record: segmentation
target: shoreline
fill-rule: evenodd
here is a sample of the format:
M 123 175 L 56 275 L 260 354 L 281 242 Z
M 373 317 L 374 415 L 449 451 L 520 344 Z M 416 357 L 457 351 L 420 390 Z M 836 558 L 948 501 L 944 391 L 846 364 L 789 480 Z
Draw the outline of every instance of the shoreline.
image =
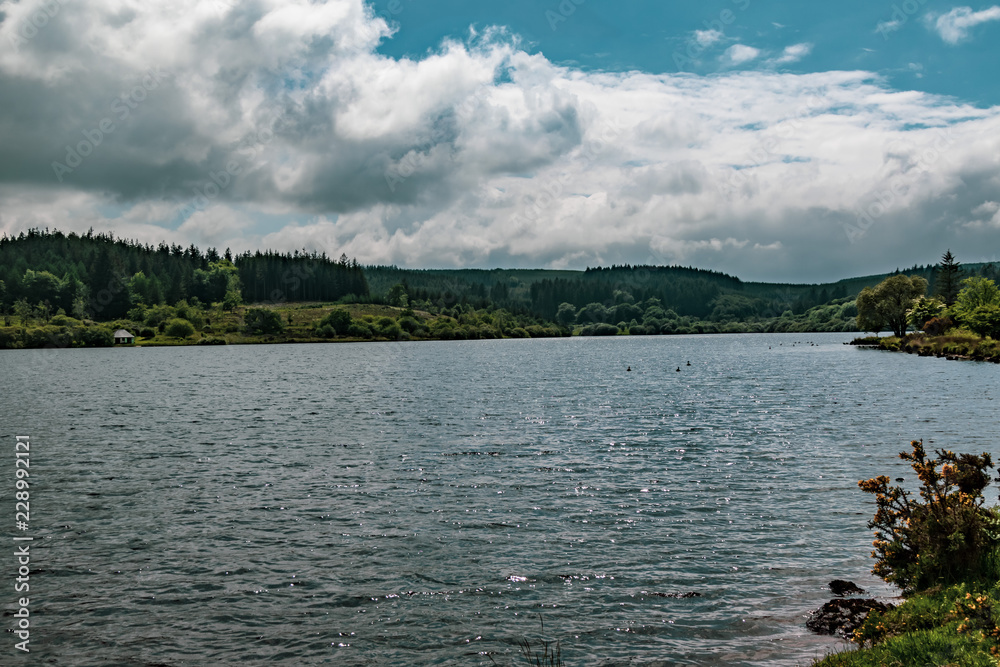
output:
M 928 336 L 922 333 L 908 334 L 903 337 L 889 336 L 885 337 L 873 336 L 856 338 L 849 343 L 861 349 L 872 349 L 890 352 L 901 352 L 920 356 L 942 358 L 947 360 L 987 362 L 1000 364 L 1000 342 L 963 332 L 937 336 Z
M 324 338 L 319 336 L 303 337 L 268 337 L 236 335 L 206 335 L 198 338 L 178 339 L 166 339 L 160 336 L 124 344 L 60 344 L 56 341 L 47 340 L 41 345 L 0 346 L 0 352 L 7 350 L 53 349 L 143 348 L 193 347 L 271 345 L 365 343 L 370 344 L 393 343 L 451 342 L 457 341 L 552 339 L 670 338 L 683 337 L 711 337 L 729 335 L 751 336 L 760 335 L 805 335 L 856 332 L 806 331 L 802 332 L 721 332 L 679 333 L 648 335 L 621 333 L 614 335 L 586 335 L 575 332 L 570 334 L 531 336 L 503 336 L 472 338 L 415 337 L 391 338 L 371 338 L 349 337 Z M 853 341 L 848 344 L 878 349 L 876 345 L 857 344 Z

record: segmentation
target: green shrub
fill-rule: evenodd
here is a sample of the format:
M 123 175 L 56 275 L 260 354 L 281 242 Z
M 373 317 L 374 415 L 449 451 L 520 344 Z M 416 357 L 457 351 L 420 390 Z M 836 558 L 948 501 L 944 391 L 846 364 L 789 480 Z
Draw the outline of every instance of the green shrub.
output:
M 180 318 L 173 318 L 165 323 L 164 333 L 173 338 L 187 338 L 195 334 L 195 329 L 191 322 Z
M 600 324 L 592 325 L 585 327 L 581 330 L 581 335 L 588 336 L 609 336 L 616 335 L 620 332 L 617 327 L 609 324 L 602 323 Z
M 261 308 L 249 308 L 244 315 L 244 330 L 246 334 L 253 335 L 272 334 L 281 333 L 284 329 L 284 324 L 279 313 L 269 309 Z
M 320 328 L 327 326 L 331 327 L 337 335 L 347 335 L 353 321 L 351 315 L 347 310 L 339 308 L 335 308 L 318 324 Z
M 389 318 L 381 318 L 377 326 L 377 332 L 379 336 L 393 340 L 398 340 L 402 338 L 402 330 L 397 322 Z M 388 320 L 388 324 L 384 324 L 382 320 Z
M 23 330 L 19 327 L 0 327 L 0 349 L 13 349 L 23 346 L 22 333 Z
M 399 323 L 401 329 L 412 334 L 420 327 L 419 323 L 413 316 L 405 316 L 400 318 Z
M 197 345 L 226 345 L 227 343 L 226 338 L 216 337 L 207 337 L 198 341 Z
M 915 501 L 900 486 L 890 486 L 886 476 L 860 481 L 859 486 L 876 497 L 877 510 L 868 528 L 875 529 L 873 573 L 907 592 L 988 575 L 993 568 L 992 551 L 1000 542 L 996 532 L 998 521 L 994 514 L 983 507 L 983 491 L 991 481 L 987 469 L 993 467 L 990 455 L 955 454 L 945 450 L 937 450 L 935 458 L 927 458 L 922 441 L 912 441 L 913 453 L 901 452 L 900 458 L 909 461 L 921 483 L 920 496 L 924 502 Z
M 957 320 L 964 326 L 981 336 L 1000 336 L 1000 288 L 991 280 L 981 277 L 970 277 L 963 281 L 964 288 L 959 292 L 952 310 Z
M 938 336 L 943 335 L 949 330 L 954 327 L 954 323 L 951 318 L 945 316 L 943 317 L 934 317 L 926 321 L 923 326 L 923 331 L 927 334 L 933 336 Z
M 363 321 L 353 321 L 347 329 L 346 335 L 350 337 L 369 339 L 373 337 L 372 331 Z
M 934 297 L 919 297 L 913 304 L 907 315 L 909 322 L 914 329 L 922 330 L 928 321 L 933 319 L 937 319 L 943 316 L 947 305 L 942 301 Z
M 64 314 L 58 314 L 49 319 L 49 324 L 56 326 L 71 326 L 80 324 L 79 321 Z
M 160 304 L 153 307 L 146 311 L 145 324 L 151 327 L 155 327 L 175 317 L 176 313 L 175 309 L 169 306 Z
M 26 348 L 62 348 L 71 347 L 74 342 L 73 332 L 65 327 L 45 326 L 28 329 L 24 342 Z
M 82 344 L 87 347 L 110 347 L 114 345 L 114 336 L 112 331 L 104 327 L 96 326 L 89 326 L 78 330 L 77 337 Z

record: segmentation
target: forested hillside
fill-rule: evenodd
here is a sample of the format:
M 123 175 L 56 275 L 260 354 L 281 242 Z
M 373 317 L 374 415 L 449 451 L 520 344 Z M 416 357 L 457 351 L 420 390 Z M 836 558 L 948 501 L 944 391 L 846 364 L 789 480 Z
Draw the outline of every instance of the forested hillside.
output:
M 364 299 L 369 293 L 363 269 L 343 256 L 337 262 L 317 253 L 249 252 L 233 257 L 228 250 L 222 255 L 212 247 L 204 253 L 192 244 L 189 248 L 161 243 L 156 247 L 103 234 L 68 234 L 32 230 L 13 238 L 0 237 L 0 308 L 9 313 L 19 301 L 69 315 L 104 321 L 126 317 L 129 310 L 140 304 L 147 307 L 184 301 L 208 304 L 219 302 L 234 307 L 242 302 L 334 301 L 349 295 Z
M 825 331 L 856 330 L 854 298 L 864 288 L 876 285 L 888 276 L 900 273 L 927 278 L 932 293 L 936 286 L 934 265 L 915 266 L 902 271 L 847 279 L 827 284 L 792 284 L 745 282 L 731 275 L 687 267 L 627 266 L 589 268 L 585 271 L 524 270 L 417 270 L 371 266 L 365 268 L 374 299 L 391 303 L 390 290 L 407 295 L 409 302 L 423 308 L 447 308 L 459 305 L 480 308 L 493 305 L 556 321 L 563 326 L 584 326 L 584 333 L 596 332 L 599 323 L 638 333 L 684 333 L 758 331 Z M 968 275 L 996 276 L 997 270 L 993 264 L 965 264 Z
M 271 251 L 238 254 L 160 243 L 157 247 L 93 232 L 82 235 L 33 230 L 16 236 L 0 238 L 0 313 L 44 320 L 56 314 L 102 322 L 122 320 L 146 321 L 156 306 L 207 308 L 213 305 L 226 313 L 246 304 L 278 304 L 299 302 L 356 304 L 369 303 L 415 309 L 458 319 L 464 314 L 502 310 L 537 326 L 559 325 L 563 331 L 597 335 L 780 331 L 829 331 L 856 330 L 854 298 L 864 287 L 876 285 L 889 274 L 846 279 L 835 283 L 810 285 L 746 282 L 727 274 L 688 267 L 620 266 L 589 268 L 585 271 L 493 269 L 417 270 L 386 266 L 362 266 L 342 255 L 337 261 L 315 252 L 278 253 Z M 925 277 L 934 292 L 934 266 L 915 266 L 900 273 Z M 996 278 L 998 269 L 991 265 L 965 265 L 968 274 Z

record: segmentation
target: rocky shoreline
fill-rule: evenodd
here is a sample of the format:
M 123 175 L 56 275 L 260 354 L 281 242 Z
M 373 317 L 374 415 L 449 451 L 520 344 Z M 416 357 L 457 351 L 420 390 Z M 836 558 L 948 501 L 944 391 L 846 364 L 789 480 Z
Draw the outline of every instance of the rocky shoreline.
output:
M 829 583 L 829 587 L 836 597 L 812 612 L 806 622 L 806 627 L 817 634 L 837 636 L 850 640 L 854 631 L 862 625 L 870 612 L 874 610 L 881 612 L 894 608 L 894 605 L 872 598 L 848 597 L 866 594 L 866 591 L 850 581 L 834 580 Z

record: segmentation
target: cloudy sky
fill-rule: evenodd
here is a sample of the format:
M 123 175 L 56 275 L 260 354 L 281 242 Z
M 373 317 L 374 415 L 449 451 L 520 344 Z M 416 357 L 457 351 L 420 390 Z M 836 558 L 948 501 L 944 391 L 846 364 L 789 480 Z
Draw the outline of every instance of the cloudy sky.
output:
M 646 0 L 510 0 L 482 3 L 454 0 L 3 0 L 0 7 L 0 231 L 12 235 L 30 227 L 106 231 L 137 240 L 247 249 L 313 249 L 407 267 L 535 267 L 572 268 L 619 263 L 682 264 L 720 270 L 751 280 L 822 281 L 933 262 L 949 247 L 964 262 L 1000 260 L 1000 5 L 962 5 L 929 0 L 843 0 L 837 3 L 720 0 L 698 3 Z

